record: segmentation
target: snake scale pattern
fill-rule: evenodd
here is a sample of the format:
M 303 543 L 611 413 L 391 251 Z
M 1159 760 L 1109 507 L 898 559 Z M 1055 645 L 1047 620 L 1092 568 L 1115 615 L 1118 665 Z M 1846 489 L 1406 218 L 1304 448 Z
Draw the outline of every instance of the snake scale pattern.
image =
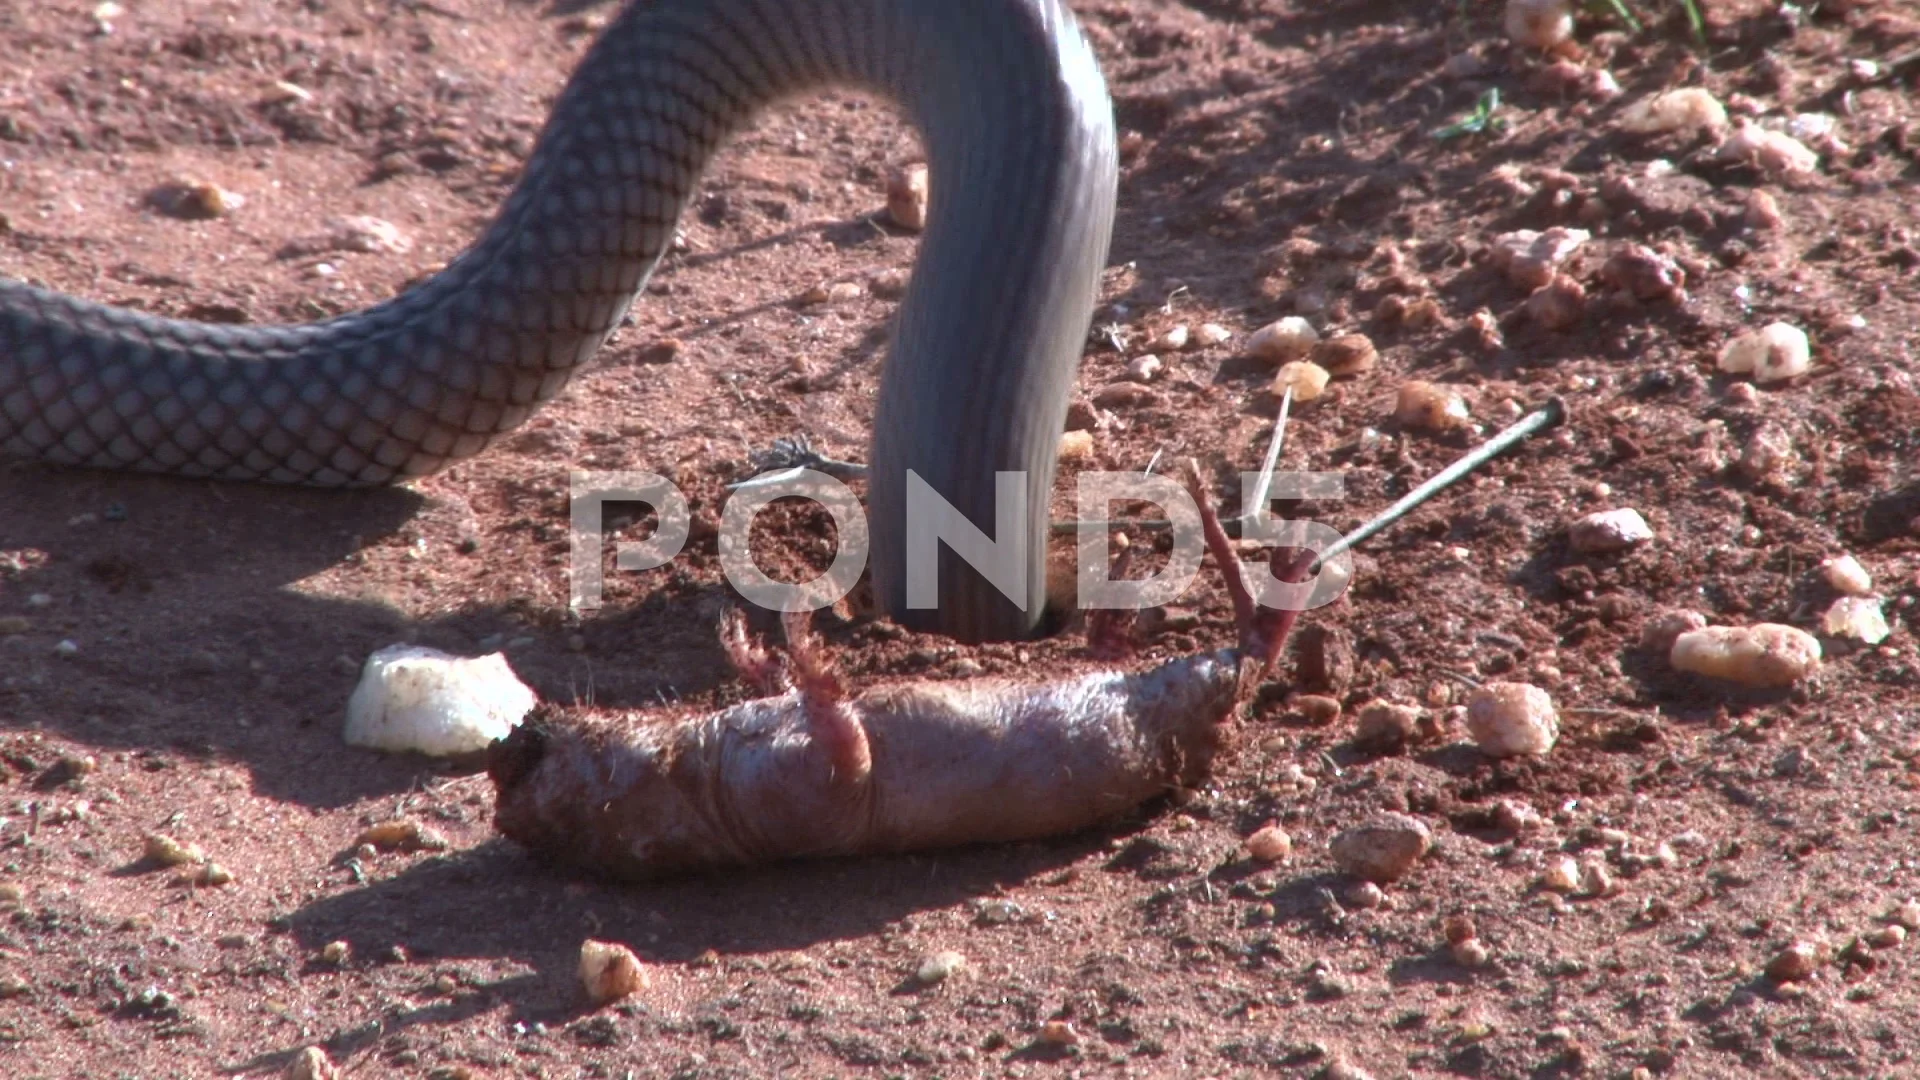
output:
M 479 239 L 440 274 L 384 304 L 310 325 L 212 325 L 147 316 L 0 278 L 0 453 L 72 465 L 249 481 L 360 488 L 418 477 L 481 451 L 556 396 L 620 322 L 672 240 L 677 222 L 715 151 L 769 102 L 836 84 L 872 90 L 899 103 L 925 139 L 930 171 L 931 215 L 880 384 L 868 493 L 873 578 L 881 604 L 901 622 L 968 640 L 1019 638 L 1037 625 L 1045 595 L 1044 538 L 1057 443 L 1111 234 L 1118 175 L 1112 112 L 1103 76 L 1064 0 L 635 0 L 600 35 L 561 94 L 515 189 Z M 944 550 L 937 608 L 906 607 L 904 520 L 909 469 L 992 536 L 997 470 L 1027 471 L 1027 602 L 1018 605 Z

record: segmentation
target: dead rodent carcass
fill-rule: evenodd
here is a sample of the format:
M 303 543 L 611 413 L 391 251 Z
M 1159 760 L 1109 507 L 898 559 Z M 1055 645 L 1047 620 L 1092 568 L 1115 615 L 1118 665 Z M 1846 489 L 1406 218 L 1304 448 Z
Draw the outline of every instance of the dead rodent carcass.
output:
M 1211 552 L 1226 577 L 1240 634 L 1237 646 L 1177 658 L 1137 671 L 1101 670 L 1051 681 L 1026 682 L 985 677 L 953 682 L 902 681 L 850 694 L 807 627 L 806 614 L 788 615 L 785 664 L 749 644 L 737 612 L 722 634 L 740 672 L 774 695 L 698 716 L 667 710 L 635 712 L 544 705 L 489 752 L 488 771 L 497 791 L 495 828 L 544 860 L 628 881 L 796 858 L 901 852 L 1059 836 L 1105 822 L 1177 786 L 1193 786 L 1208 774 L 1235 713 L 1253 684 L 1270 669 L 1298 612 L 1258 605 L 1226 535 L 1196 481 L 1190 480 Z M 1280 580 L 1302 581 L 1312 553 L 1283 548 L 1274 556 Z M 1090 618 L 1090 639 L 1106 623 Z

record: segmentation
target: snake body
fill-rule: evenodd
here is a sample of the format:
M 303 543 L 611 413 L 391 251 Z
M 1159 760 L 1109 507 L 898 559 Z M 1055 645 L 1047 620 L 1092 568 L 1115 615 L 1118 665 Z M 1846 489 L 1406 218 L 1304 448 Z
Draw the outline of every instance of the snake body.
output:
M 488 229 L 441 273 L 398 297 L 365 310 L 306 325 L 218 325 L 151 317 L 0 278 L 0 452 L 66 464 L 249 481 L 357 488 L 418 477 L 481 451 L 559 393 L 620 322 L 673 239 L 676 224 L 716 149 L 767 104 L 830 84 L 867 88 L 899 103 L 925 139 L 933 197 L 918 262 L 900 309 L 879 392 L 869 478 L 870 565 L 880 603 L 901 622 L 968 640 L 1019 638 L 1037 625 L 1045 595 L 1044 539 L 1059 434 L 1111 234 L 1117 170 L 1111 103 L 1096 62 L 1063 0 L 636 0 L 604 29 L 559 97 L 515 188 Z M 990 537 L 995 533 L 996 472 L 1026 471 L 1026 599 L 1017 604 L 947 550 L 941 551 L 937 607 L 909 608 L 906 583 L 907 474 L 910 469 Z

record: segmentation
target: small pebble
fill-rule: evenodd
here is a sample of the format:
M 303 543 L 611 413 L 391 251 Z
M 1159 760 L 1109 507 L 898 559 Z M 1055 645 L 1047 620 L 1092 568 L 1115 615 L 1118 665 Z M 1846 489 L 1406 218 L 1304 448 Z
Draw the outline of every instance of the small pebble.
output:
M 1343 1057 L 1336 1057 L 1323 1069 L 1324 1080 L 1374 1080 L 1373 1075 L 1365 1069 Z
M 1550 282 L 1531 293 L 1523 306 L 1526 316 L 1547 330 L 1559 332 L 1571 329 L 1584 318 L 1587 304 L 1586 290 L 1580 282 L 1565 275 L 1555 275 Z
M 1784 226 L 1785 220 L 1776 198 L 1765 190 L 1756 188 L 1749 193 L 1744 212 L 1744 221 L 1747 227 L 1756 231 L 1776 231 Z
M 916 979 L 921 985 L 931 986 L 944 982 L 965 970 L 967 962 L 963 955 L 956 951 L 946 950 L 933 953 L 926 957 L 916 969 Z
M 433 829 L 410 819 L 396 819 L 378 823 L 363 830 L 355 839 L 357 844 L 367 844 L 384 851 L 445 851 L 450 845 L 446 838 Z
M 0 883 L 0 911 L 10 910 L 23 906 L 25 901 L 25 891 L 23 887 L 15 883 Z
M 1148 348 L 1155 351 L 1174 352 L 1184 351 L 1188 347 L 1191 337 L 1189 329 L 1185 324 L 1177 324 L 1163 330 L 1149 341 Z
M 1540 886 L 1549 891 L 1563 894 L 1576 892 L 1581 886 L 1581 868 L 1573 857 L 1563 854 L 1553 854 L 1546 858 L 1539 879 Z
M 1764 327 L 1735 337 L 1723 348 L 1718 361 L 1719 370 L 1729 373 L 1751 373 L 1757 383 L 1764 385 L 1793 378 L 1807 372 L 1811 366 L 1810 341 L 1803 330 L 1783 322 L 1775 322 Z
M 1356 718 L 1355 741 L 1361 745 L 1386 749 L 1397 749 L 1413 739 L 1418 727 L 1419 710 L 1413 707 L 1382 701 L 1371 701 L 1361 707 Z
M 1588 553 L 1607 553 L 1616 552 L 1653 539 L 1654 533 L 1641 514 L 1634 508 L 1619 508 L 1589 514 L 1575 521 L 1569 528 L 1569 544 L 1577 551 Z
M 194 884 L 204 887 L 219 887 L 232 883 L 235 879 L 235 875 L 220 863 L 209 861 L 202 865 L 192 878 Z
M 1380 886 L 1371 881 L 1362 880 L 1354 883 L 1344 890 L 1342 899 L 1346 907 L 1357 910 L 1375 910 L 1386 903 L 1386 895 Z
M 1024 916 L 1024 911 L 1018 903 L 1004 898 L 988 899 L 981 903 L 976 914 L 976 921 L 982 925 L 993 926 L 1010 924 Z
M 1330 853 L 1335 863 L 1344 871 L 1361 879 L 1381 884 L 1391 883 L 1407 875 L 1430 849 L 1432 842 L 1431 831 L 1423 822 L 1406 814 L 1382 813 L 1357 826 L 1340 832 L 1330 842 Z
M 70 639 L 63 639 L 57 643 L 52 650 L 55 656 L 63 658 L 70 658 L 77 655 L 81 651 L 78 643 Z
M 1484 754 L 1496 758 L 1542 755 L 1551 750 L 1558 738 L 1559 730 L 1557 712 L 1548 691 L 1530 684 L 1515 682 L 1489 683 L 1475 691 L 1469 699 L 1466 722 L 1470 736 Z
M 1819 968 L 1821 959 L 1818 947 L 1811 942 L 1796 941 L 1774 956 L 1765 967 L 1766 975 L 1777 983 L 1787 983 L 1806 979 Z
M 1729 122 L 1725 106 L 1708 91 L 1697 87 L 1687 87 L 1655 94 L 1632 103 L 1621 113 L 1620 126 L 1626 131 L 1638 134 L 1724 130 Z
M 0 976 L 0 1000 L 5 1000 L 25 996 L 31 992 L 31 985 L 24 977 L 17 975 Z
M 1910 931 L 1898 924 L 1889 924 L 1875 929 L 1864 935 L 1864 939 L 1871 947 L 1879 949 L 1889 949 L 1898 947 L 1904 943 Z
M 1372 370 L 1377 364 L 1378 354 L 1374 343 L 1365 334 L 1341 334 L 1319 342 L 1311 349 L 1311 359 L 1330 375 L 1336 377 L 1351 376 Z
M 1287 362 L 1281 365 L 1270 387 L 1270 392 L 1276 399 L 1281 398 L 1291 389 L 1293 402 L 1297 404 L 1313 401 L 1324 393 L 1330 378 L 1330 372 L 1311 361 L 1299 360 Z
M 1476 936 L 1449 945 L 1450 953 L 1455 962 L 1463 967 L 1474 969 L 1485 967 L 1490 961 L 1491 955 L 1487 946 Z
M 1552 49 L 1566 42 L 1572 37 L 1574 26 L 1571 0 L 1507 0 L 1504 16 L 1504 29 L 1509 39 L 1521 47 L 1543 51 Z
M 1058 459 L 1061 463 L 1077 463 L 1091 460 L 1094 455 L 1095 445 L 1093 432 L 1085 430 L 1075 430 L 1064 432 L 1059 442 Z
M 1077 1045 L 1080 1040 L 1079 1034 L 1071 1023 L 1063 1020 L 1049 1020 L 1042 1025 L 1037 1038 L 1038 1043 L 1049 1046 L 1064 1047 Z
M 1306 319 L 1298 316 L 1288 316 L 1258 329 L 1248 338 L 1246 349 L 1247 355 L 1278 365 L 1304 358 L 1319 340 L 1319 334 Z
M 1603 863 L 1597 860 L 1589 860 L 1580 867 L 1580 889 L 1585 895 L 1593 897 L 1604 897 L 1613 895 L 1617 890 L 1617 885 L 1611 874 Z
M 1588 230 L 1555 227 L 1544 231 L 1520 230 L 1499 234 L 1488 249 L 1493 268 L 1505 274 L 1514 285 L 1530 291 L 1546 286 L 1554 280 L 1557 271 L 1592 238 Z
M 288 1064 L 281 1074 L 284 1080 L 338 1080 L 341 1071 L 320 1046 L 308 1046 L 301 1049 Z
M 588 1000 L 597 1006 L 619 1000 L 645 989 L 649 982 L 648 974 L 638 958 L 628 947 L 620 943 L 587 939 L 580 948 L 578 971 L 582 986 Z
M 1877 599 L 1859 596 L 1842 596 L 1832 603 L 1822 617 L 1821 631 L 1831 637 L 1855 640 L 1868 645 L 1877 645 L 1891 635 L 1891 630 Z
M 1509 836 L 1516 836 L 1540 827 L 1542 820 L 1541 816 L 1529 805 L 1508 799 L 1503 799 L 1496 802 L 1493 812 L 1494 823 L 1499 830 Z
M 144 855 L 147 860 L 156 864 L 169 867 L 201 863 L 207 859 L 204 851 L 197 845 L 182 842 L 170 836 L 159 833 L 149 833 L 144 839 Z
M 1785 687 L 1815 672 L 1821 666 L 1822 652 L 1817 638 L 1797 628 L 1781 624 L 1763 623 L 1746 627 L 1712 626 L 1679 634 L 1668 652 L 1670 663 L 1677 670 L 1724 679 L 1745 685 L 1764 687 Z
M 327 942 L 319 951 L 319 962 L 335 967 L 342 966 L 347 963 L 351 955 L 351 945 L 343 939 Z
M 152 193 L 151 202 L 164 213 L 177 218 L 192 220 L 211 220 L 225 216 L 244 204 L 244 198 L 211 182 L 194 180 L 186 180 L 163 185 Z
M 1687 275 L 1674 259 L 1639 244 L 1627 244 L 1611 255 L 1601 267 L 1600 276 L 1602 282 L 1642 302 L 1683 302 L 1686 298 Z
M 1790 435 L 1778 425 L 1766 423 L 1756 429 L 1737 463 L 1738 471 L 1752 481 L 1760 482 L 1791 470 L 1800 460 Z
M 1423 380 L 1413 380 L 1402 384 L 1396 399 L 1395 418 L 1402 426 L 1442 432 L 1464 427 L 1471 416 L 1464 397 L 1446 387 Z
M 1893 922 L 1911 932 L 1920 931 L 1920 899 L 1907 899 L 1892 912 L 1890 917 Z
M 1163 367 L 1162 361 L 1155 355 L 1147 354 L 1135 358 L 1127 365 L 1126 378 L 1141 383 L 1153 381 L 1160 373 Z
M 26 633 L 31 627 L 31 621 L 25 616 L 17 615 L 0 616 L 0 636 L 6 636 Z
M 1801 174 L 1813 172 L 1819 164 L 1819 155 L 1791 135 L 1784 132 L 1768 130 L 1743 119 L 1732 135 L 1718 148 L 1717 155 L 1722 161 L 1736 161 L 1752 164 L 1769 174 Z
M 1335 722 L 1341 714 L 1342 708 L 1338 699 L 1316 694 L 1303 694 L 1295 697 L 1291 703 L 1293 709 L 1300 713 L 1308 722 L 1317 726 L 1324 726 Z
M 1202 323 L 1195 333 L 1194 338 L 1198 345 L 1205 347 L 1210 347 L 1224 344 L 1231 340 L 1233 334 L 1228 328 L 1216 323 Z
M 1257 861 L 1267 863 L 1279 862 L 1288 858 L 1292 851 L 1292 838 L 1274 822 L 1269 821 L 1251 834 L 1244 844 L 1250 856 Z
M 1867 596 L 1873 593 L 1872 577 L 1862 564 L 1851 554 L 1843 554 L 1824 560 L 1820 565 L 1819 569 L 1826 583 L 1837 593 L 1847 596 Z
M 877 298 L 892 300 L 904 297 L 910 285 L 910 271 L 903 268 L 890 268 L 876 273 L 868 282 L 868 291 Z
M 926 227 L 929 192 L 928 168 L 925 164 L 913 164 L 889 172 L 886 194 L 888 216 L 899 227 L 916 233 Z

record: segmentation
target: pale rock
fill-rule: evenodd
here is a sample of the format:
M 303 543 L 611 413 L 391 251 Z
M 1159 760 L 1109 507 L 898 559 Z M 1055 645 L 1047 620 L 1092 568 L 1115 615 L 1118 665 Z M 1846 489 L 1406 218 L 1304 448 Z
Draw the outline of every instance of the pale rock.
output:
M 536 704 L 536 695 L 515 676 L 504 655 L 497 653 L 465 659 L 424 646 L 393 645 L 373 653 L 364 665 L 361 679 L 348 704 L 345 737 L 347 744 L 391 752 L 417 751 L 434 757 L 482 751 L 495 740 L 506 737 Z

